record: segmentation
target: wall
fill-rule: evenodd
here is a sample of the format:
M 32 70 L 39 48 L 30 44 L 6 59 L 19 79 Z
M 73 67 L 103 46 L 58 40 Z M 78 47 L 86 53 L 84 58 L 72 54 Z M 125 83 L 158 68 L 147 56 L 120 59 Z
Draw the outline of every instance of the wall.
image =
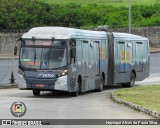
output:
M 13 49 L 15 45 L 18 46 L 18 50 L 21 48 L 19 48 L 20 46 L 20 42 L 15 40 L 21 37 L 23 33 L 13 33 L 5 34 L 1 33 L 0 36 L 0 58 L 7 56 L 11 56 L 12 55 Z M 135 34 L 143 36 L 149 38 L 151 46 L 160 46 L 160 26 L 155 26 L 157 27 L 136 27 L 132 28 L 132 33 Z M 126 33 L 128 32 L 128 28 L 125 28 L 117 27 L 115 28 L 107 28 L 107 30 L 105 29 L 107 32 L 126 32 Z M 100 29 L 103 30 L 103 28 Z
M 11 33 L 9 34 L 0 34 L 0 58 L 11 56 L 13 52 L 14 46 L 17 46 L 18 47 L 18 51 L 19 53 L 20 45 L 20 41 L 18 41 L 16 40 L 22 36 L 22 33 Z
M 160 26 L 157 26 L 153 27 L 136 27 L 132 28 L 132 34 L 134 34 L 146 37 L 150 40 L 150 45 L 155 47 L 159 47 L 160 45 Z M 107 30 L 107 31 L 112 32 L 124 32 L 128 33 L 128 28 L 110 28 L 108 29 Z

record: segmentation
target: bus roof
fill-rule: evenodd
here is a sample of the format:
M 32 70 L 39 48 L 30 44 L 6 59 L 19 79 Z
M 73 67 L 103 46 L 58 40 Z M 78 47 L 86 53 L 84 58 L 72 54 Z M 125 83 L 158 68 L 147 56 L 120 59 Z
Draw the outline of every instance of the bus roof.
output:
M 29 30 L 29 31 L 22 36 L 22 38 L 29 39 L 33 38 L 33 37 L 37 39 L 69 39 L 75 38 L 76 39 L 102 39 L 106 40 L 107 38 L 107 33 L 103 31 L 98 31 L 84 30 L 72 28 L 62 27 L 36 27 Z M 136 35 L 125 33 L 113 32 L 114 39 L 128 40 L 147 40 L 148 42 L 148 39 L 144 37 Z
M 121 33 L 113 32 L 113 34 L 114 38 L 120 40 L 118 39 L 127 40 L 147 40 L 148 42 L 148 39 L 144 37 L 132 34 L 126 33 Z
M 65 39 L 80 38 L 84 38 L 82 39 L 86 38 L 99 39 L 107 39 L 107 37 L 106 32 L 102 31 L 98 31 L 84 30 L 76 29 L 72 28 L 60 27 L 36 27 L 29 30 L 29 31 L 22 36 L 22 38 L 30 39 L 34 37 L 34 38 L 41 39 L 53 39 L 51 38 L 60 39 Z

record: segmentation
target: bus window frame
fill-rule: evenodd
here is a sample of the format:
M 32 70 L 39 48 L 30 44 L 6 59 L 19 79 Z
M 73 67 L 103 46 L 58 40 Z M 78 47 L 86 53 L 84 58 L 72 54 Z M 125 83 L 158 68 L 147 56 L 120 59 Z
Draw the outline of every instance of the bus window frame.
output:
M 21 41 L 20 52 L 23 47 L 28 47 L 35 48 L 33 47 L 38 48 L 53 48 L 51 47 L 58 48 L 66 48 L 66 58 L 67 64 L 64 66 L 59 68 L 49 69 L 45 69 L 48 70 L 52 70 L 63 69 L 67 69 L 68 65 L 70 64 L 69 59 L 69 41 L 70 43 L 71 39 L 54 39 L 60 41 L 61 41 L 61 40 L 66 42 L 66 43 L 63 47 L 61 46 L 53 46 L 55 45 L 50 46 L 38 45 L 27 45 L 23 44 L 25 43 L 25 40 L 33 40 L 31 39 L 25 38 L 21 38 L 20 41 Z M 19 69 L 23 71 L 36 71 L 40 69 L 32 68 L 25 67 L 21 64 L 20 59 L 19 60 Z M 50 39 L 37 39 L 40 40 L 52 40 Z M 19 54 L 19 58 L 20 58 L 21 51 Z

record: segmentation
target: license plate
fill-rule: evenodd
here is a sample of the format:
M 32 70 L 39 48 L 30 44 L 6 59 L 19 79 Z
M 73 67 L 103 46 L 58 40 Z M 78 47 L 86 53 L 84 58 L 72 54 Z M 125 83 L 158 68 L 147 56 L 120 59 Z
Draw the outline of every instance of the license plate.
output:
M 44 87 L 44 84 L 36 84 L 36 87 Z

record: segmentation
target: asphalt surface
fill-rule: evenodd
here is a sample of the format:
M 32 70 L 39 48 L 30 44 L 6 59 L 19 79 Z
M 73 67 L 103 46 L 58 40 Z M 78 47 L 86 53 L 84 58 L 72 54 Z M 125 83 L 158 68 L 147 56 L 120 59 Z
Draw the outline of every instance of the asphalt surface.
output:
M 141 85 L 156 84 L 160 84 L 160 53 L 153 53 L 152 55 L 151 53 L 150 60 L 150 76 L 143 81 L 139 82 L 136 82 L 136 84 Z
M 69 93 L 59 92 L 42 92 L 41 95 L 36 97 L 32 95 L 32 91 L 28 90 L 20 90 L 16 88 L 8 89 L 0 89 L 0 119 L 17 119 L 17 117 L 14 117 L 11 113 L 10 108 L 13 103 L 17 101 L 20 101 L 26 104 L 27 110 L 26 114 L 22 117 L 19 119 L 154 119 L 150 116 L 132 109 L 123 105 L 118 104 L 111 100 L 111 93 L 116 89 L 121 87 L 113 87 L 111 88 L 106 88 L 103 92 L 99 92 L 93 91 L 80 94 L 80 96 L 76 97 L 71 97 Z M 160 61 L 160 53 L 156 53 L 151 55 L 151 74 L 150 78 L 146 79 L 149 81 L 155 78 L 159 82 L 158 78 L 160 75 L 160 67 L 159 69 Z M 12 71 L 9 69 L 10 65 L 10 61 L 8 60 L 0 60 L 1 63 L 0 64 L 3 68 L 0 68 L 0 74 L 3 74 L 0 78 L 4 78 L 3 82 L 6 82 L 8 78 L 5 78 L 11 75 L 10 74 L 6 72 Z M 56 128 L 66 127 L 70 128 L 71 127 L 79 127 L 83 128 L 88 127 L 96 128 L 107 127 L 112 127 L 116 128 L 123 127 L 129 128 L 127 127 L 133 128 L 131 127 L 141 128 L 145 127 L 146 128 L 160 127 L 160 126 L 104 126 L 106 125 L 98 126 L 63 126 L 59 125 L 61 126 L 50 126 Z M 16 65 L 14 71 L 14 72 L 16 80 L 18 80 L 17 70 Z M 17 64 L 17 60 L 16 59 L 15 64 Z M 39 127 L 41 126 L 36 126 Z
M 151 77 L 160 77 L 160 53 L 153 53 L 155 54 L 151 54 L 151 56 L 150 63 L 151 61 L 150 65 L 151 71 L 150 69 L 151 75 Z
M 152 119 L 153 118 L 143 113 L 137 111 L 125 106 L 121 105 L 118 104 L 112 101 L 110 97 L 111 93 L 115 88 L 108 88 L 102 92 L 93 92 L 95 91 L 84 93 L 77 97 L 71 97 L 68 93 L 58 92 L 53 93 L 49 92 L 43 93 L 40 96 L 36 97 L 32 96 L 32 92 L 27 90 L 28 91 L 17 90 L 19 89 L 16 88 L 12 89 L 1 89 L 0 92 L 0 98 L 1 96 L 0 105 L 0 119 L 16 119 L 18 118 L 13 116 L 10 111 L 11 106 L 13 102 L 20 101 L 26 104 L 27 110 L 26 114 L 22 117 L 18 119 Z M 95 128 L 99 127 L 103 127 L 101 126 L 94 126 Z M 63 126 L 56 126 L 59 127 L 65 127 Z M 81 127 L 83 126 L 79 126 L 77 127 Z M 105 127 L 107 126 L 102 126 Z

